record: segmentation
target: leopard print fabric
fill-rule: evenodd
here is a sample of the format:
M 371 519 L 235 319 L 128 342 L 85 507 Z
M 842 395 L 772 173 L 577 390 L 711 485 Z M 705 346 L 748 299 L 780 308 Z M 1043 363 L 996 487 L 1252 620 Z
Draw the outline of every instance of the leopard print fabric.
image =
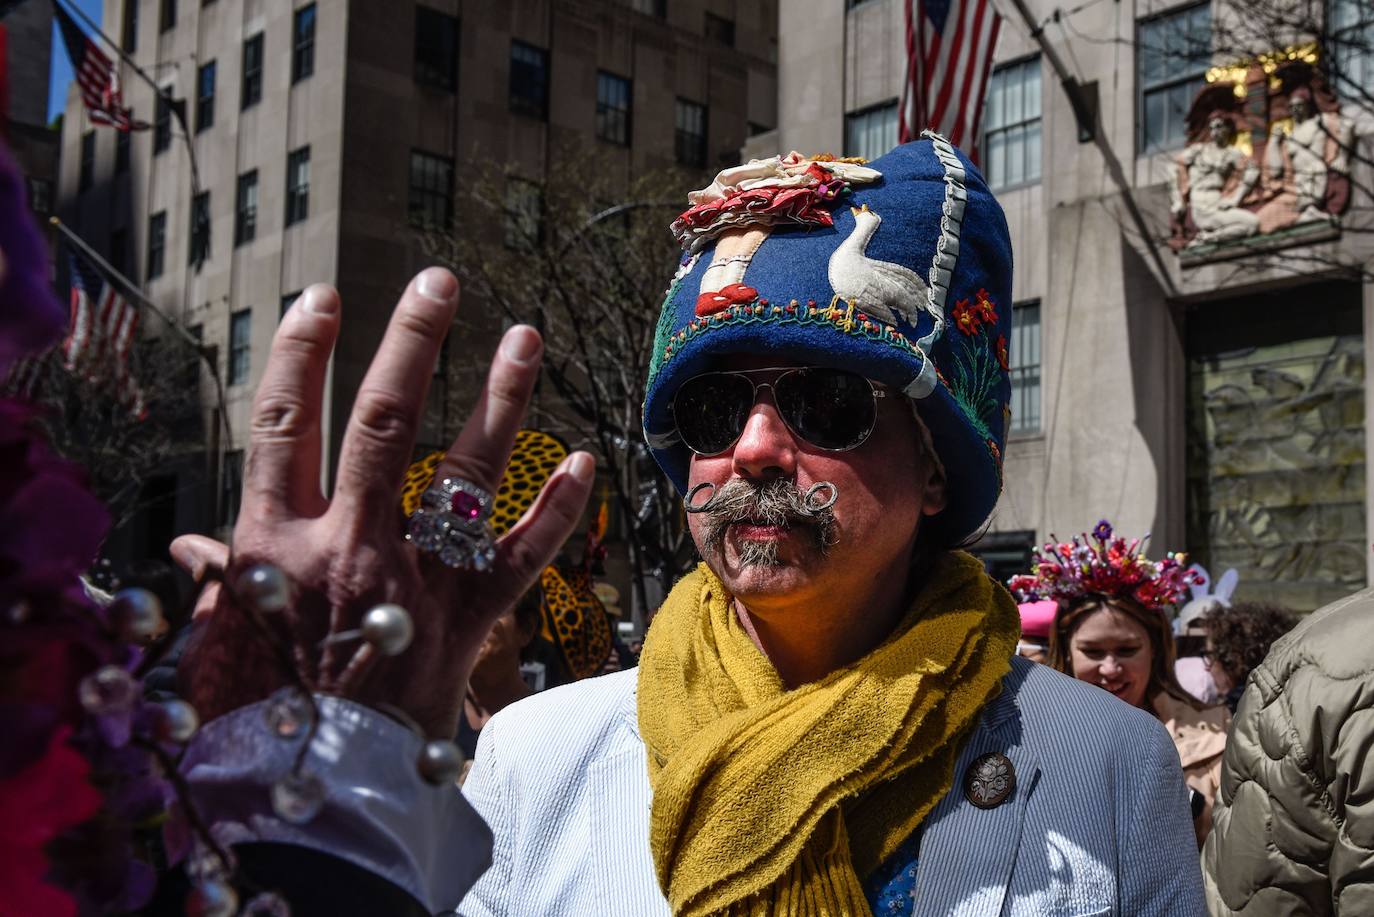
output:
M 498 537 L 509 531 L 534 501 L 541 489 L 558 465 L 568 454 L 568 447 L 554 435 L 535 430 L 522 429 L 517 434 L 506 473 L 495 496 L 491 522 L 494 534 Z M 434 480 L 436 470 L 445 453 L 436 450 L 412 464 L 406 471 L 401 494 L 402 511 L 407 518 L 419 507 L 421 496 Z
M 603 605 L 594 593 L 589 575 L 584 568 L 566 572 L 549 565 L 541 576 L 543 637 L 557 647 L 563 660 L 575 680 L 600 674 L 613 648 L 610 620 Z

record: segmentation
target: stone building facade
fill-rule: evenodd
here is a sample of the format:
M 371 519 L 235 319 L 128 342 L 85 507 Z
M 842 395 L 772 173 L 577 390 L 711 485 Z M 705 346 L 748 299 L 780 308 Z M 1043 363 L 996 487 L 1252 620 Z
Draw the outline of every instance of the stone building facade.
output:
M 1233 566 L 1240 574 L 1239 598 L 1264 598 L 1307 610 L 1367 584 L 1371 560 L 1369 454 L 1371 400 L 1364 383 L 1373 330 L 1368 142 L 1358 138 L 1349 201 L 1336 226 L 1305 224 L 1287 234 L 1172 250 L 1170 190 L 1191 137 L 1186 117 L 1200 90 L 1235 79 L 1244 93 L 1247 65 L 1235 68 L 1219 6 L 1149 0 L 1079 4 L 1067 15 L 1049 0 L 1026 0 L 1032 17 L 1080 87 L 1098 131 L 1122 164 L 1118 183 L 1097 145 L 1080 141 L 1078 122 L 1059 79 L 1022 20 L 1004 18 L 983 118 L 982 164 L 1005 209 L 1015 249 L 1012 434 L 1008 443 L 1004 495 L 977 550 L 1003 578 L 1027 561 L 1032 544 L 1089 530 L 1103 516 L 1127 534 L 1153 533 L 1151 553 L 1185 549 L 1215 575 Z M 750 139 L 745 157 L 792 149 L 879 156 L 897 142 L 896 107 L 906 66 L 902 0 L 791 0 L 783 6 L 778 51 L 778 130 Z M 1357 138 L 1367 137 L 1371 56 L 1374 28 L 1368 4 L 1331 0 L 1325 36 L 1346 42 L 1342 70 L 1355 85 L 1336 86 L 1341 113 Z M 1267 128 L 1292 126 L 1275 94 L 1279 73 L 1252 71 L 1248 100 L 1239 105 L 1244 146 L 1258 149 Z M 1128 195 L 1140 208 L 1149 233 L 1138 233 L 1126 207 Z M 996 4 L 1005 16 L 1015 16 L 1013 4 Z
M 415 225 L 426 220 L 451 221 L 458 233 L 491 231 L 468 223 L 454 205 L 471 160 L 505 163 L 510 174 L 537 181 L 551 172 L 551 158 L 571 140 L 593 145 L 626 176 L 679 161 L 691 182 L 702 182 L 722 164 L 734 164 L 748 135 L 776 126 L 776 1 L 698 0 L 428 0 L 417 2 L 219 0 L 105 0 L 105 29 L 154 80 L 186 103 L 187 144 L 180 123 L 123 64 L 125 102 L 154 128 L 128 136 L 89 125 L 74 89 L 67 102 L 58 207 L 65 219 L 139 286 L 151 300 L 215 349 L 232 437 L 207 449 L 208 488 L 178 486 L 172 530 L 221 531 L 233 520 L 251 399 L 280 317 L 303 287 L 322 280 L 338 286 L 344 305 L 343 330 L 329 371 L 324 422 L 327 476 L 358 386 L 399 294 L 413 274 L 428 264 Z M 447 349 L 449 359 L 485 360 L 493 342 L 484 339 Z M 438 443 L 456 430 L 423 430 L 422 440 Z M 150 535 L 130 553 L 161 550 Z M 616 113 L 610 127 L 597 110 Z M 437 385 L 432 399 L 450 395 Z

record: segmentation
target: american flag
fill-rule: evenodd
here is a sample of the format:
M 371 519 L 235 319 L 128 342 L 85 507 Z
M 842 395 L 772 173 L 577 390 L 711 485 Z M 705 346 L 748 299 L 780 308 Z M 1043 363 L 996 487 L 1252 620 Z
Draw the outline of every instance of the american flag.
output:
M 71 259 L 71 329 L 62 346 L 64 364 L 69 371 L 80 372 L 93 382 L 107 377 L 113 381 L 115 395 L 139 420 L 146 416 L 146 405 L 143 393 L 132 373 L 129 357 L 135 337 L 139 317 L 136 307 L 121 296 L 112 283 L 106 282 L 99 270 L 72 254 Z
M 936 131 L 977 160 L 978 129 L 992 60 L 1001 21 L 990 0 L 905 0 L 907 71 L 900 108 L 899 140 L 904 143 L 916 138 L 926 128 Z
M 131 109 L 123 106 L 118 74 L 109 59 L 78 26 L 60 5 L 54 4 L 54 9 L 89 119 L 93 123 L 113 126 L 122 131 L 147 129 L 149 125 L 145 122 L 131 120 Z

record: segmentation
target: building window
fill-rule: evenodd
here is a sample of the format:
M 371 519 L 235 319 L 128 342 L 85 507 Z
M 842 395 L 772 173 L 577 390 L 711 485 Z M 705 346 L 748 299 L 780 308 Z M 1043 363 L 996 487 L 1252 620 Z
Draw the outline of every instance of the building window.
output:
M 116 175 L 128 173 L 130 166 L 131 140 L 132 132 L 120 130 L 116 132 L 115 161 L 114 170 Z M 130 114 L 131 121 L 135 118 L 131 109 Z
M 34 177 L 28 177 L 27 182 L 29 206 L 35 214 L 46 216 L 50 214 L 52 205 L 52 183 L 47 180 Z
M 211 244 L 210 191 L 203 191 L 193 196 L 190 218 L 188 257 L 188 263 L 198 266 L 209 258 Z
M 289 226 L 308 217 L 310 148 L 307 146 L 291 152 L 288 157 L 286 180 L 286 198 L 285 225 Z
M 1172 12 L 1140 22 L 1138 29 L 1137 53 L 1140 93 L 1140 151 L 1146 154 L 1175 148 L 1184 145 L 1186 129 L 1186 115 L 1197 92 L 1205 83 L 1205 75 L 1212 58 L 1210 6 L 1206 4 Z
M 199 67 L 197 81 L 196 133 L 212 127 L 214 119 L 215 86 L 216 80 L 216 61 L 211 61 Z
M 138 0 L 124 0 L 122 22 L 121 49 L 130 54 L 137 52 L 138 17 L 139 5 Z
M 281 297 L 280 306 L 279 320 L 285 317 L 287 313 L 294 303 L 301 295 L 304 290 L 298 290 Z
M 150 281 L 162 275 L 164 268 L 164 259 L 166 239 L 166 214 L 163 210 L 150 216 L 148 228 L 146 280 Z
M 96 138 L 94 130 L 88 130 L 81 135 L 80 158 L 78 191 L 83 192 L 89 190 L 93 183 L 95 163 L 95 150 Z
M 235 216 L 235 247 L 255 239 L 258 204 L 258 175 L 256 169 L 239 176 L 237 182 Z
M 505 197 L 504 242 L 507 247 L 519 251 L 532 251 L 542 240 L 543 193 L 538 184 L 524 179 L 510 178 L 507 184 Z
M 252 310 L 249 308 L 233 312 L 231 316 L 230 328 L 228 384 L 233 385 L 241 384 L 248 381 L 251 363 L 251 328 Z
M 547 116 L 548 76 L 548 51 L 517 40 L 512 41 L 510 59 L 509 106 L 512 112 L 544 120 Z
M 622 145 L 629 145 L 631 136 L 631 84 L 629 80 L 604 72 L 598 72 L 596 120 L 596 130 L 598 138 Z
M 171 107 L 168 101 L 169 90 L 164 89 L 159 91 L 156 102 L 155 112 L 153 146 L 154 154 L 160 153 L 167 149 L 170 144 L 171 136 Z
M 263 49 L 264 37 L 261 32 L 251 37 L 244 43 L 242 59 L 241 98 L 241 109 L 247 109 L 260 101 L 262 93 L 263 67 Z
M 1035 433 L 1041 430 L 1041 333 L 1039 302 L 1030 302 L 1013 306 L 1011 338 L 1009 345 L 1009 364 L 1011 388 L 1010 404 L 1012 413 L 1009 433 Z
M 241 449 L 224 452 L 221 480 L 218 520 L 220 527 L 232 527 L 236 522 L 239 511 L 243 479 L 244 453 Z
M 1368 101 L 1369 86 L 1374 85 L 1374 7 L 1366 0 L 1330 0 L 1329 24 L 1332 68 L 1338 94 L 1357 100 Z
M 454 187 L 454 164 L 451 158 L 432 154 L 412 149 L 410 160 L 409 195 L 408 213 L 411 225 L 424 229 L 445 230 L 451 228 L 452 222 Z
M 112 267 L 121 274 L 127 273 L 128 249 L 128 231 L 122 228 L 111 231 L 109 242 L 109 261 Z
M 706 163 L 707 113 L 706 106 L 680 98 L 676 99 L 675 125 L 675 148 L 676 160 L 680 165 L 698 168 L 704 167 Z
M 666 18 L 666 14 L 667 0 L 632 0 L 631 4 L 633 9 L 644 14 L 653 16 L 660 19 Z
M 846 115 L 845 151 L 847 155 L 861 157 L 871 160 L 879 158 L 897 145 L 898 139 L 897 103 L 895 100 Z
M 1036 58 L 997 67 L 991 75 L 984 119 L 985 134 L 983 143 L 985 176 L 991 189 L 1000 189 L 1039 181 L 1041 174 L 1041 81 L 1040 60 Z
M 159 28 L 160 32 L 165 32 L 175 27 L 177 19 L 177 0 L 160 0 L 159 17 Z
M 415 81 L 421 85 L 449 92 L 456 90 L 459 25 L 456 18 L 425 6 L 417 6 L 415 22 Z
M 312 75 L 314 67 L 316 7 L 313 3 L 295 11 L 293 21 L 292 80 L 293 84 Z
M 735 41 L 735 21 L 706 12 L 704 19 L 704 33 L 706 38 L 728 47 L 734 47 Z

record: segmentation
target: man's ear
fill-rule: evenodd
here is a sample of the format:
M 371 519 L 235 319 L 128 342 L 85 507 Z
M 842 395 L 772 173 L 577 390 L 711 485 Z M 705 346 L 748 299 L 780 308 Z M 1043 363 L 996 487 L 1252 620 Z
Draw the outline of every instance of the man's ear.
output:
M 946 508 L 948 500 L 947 484 L 944 473 L 938 463 L 923 459 L 921 463 L 923 479 L 921 483 L 921 513 L 926 516 L 934 516 Z

